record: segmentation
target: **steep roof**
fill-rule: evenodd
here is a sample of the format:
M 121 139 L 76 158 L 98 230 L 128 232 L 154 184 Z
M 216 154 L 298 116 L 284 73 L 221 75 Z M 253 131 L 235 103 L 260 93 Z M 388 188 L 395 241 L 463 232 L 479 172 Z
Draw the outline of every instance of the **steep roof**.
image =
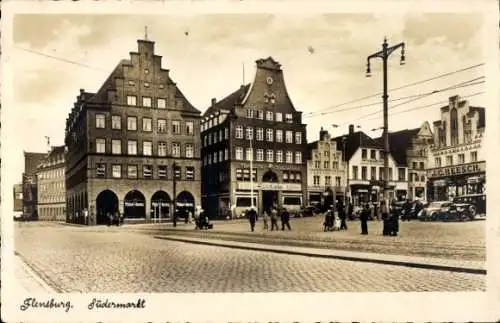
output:
M 65 150 L 65 146 L 63 145 L 61 146 L 53 146 L 51 150 L 47 156 L 47 158 L 52 158 L 50 157 L 56 156 L 62 154 L 64 154 Z
M 25 167 L 25 171 L 24 171 L 26 175 L 32 175 L 36 173 L 37 167 L 38 165 L 41 161 L 48 154 L 44 153 L 24 152 Z
M 401 165 L 403 166 L 407 165 L 407 150 L 411 145 L 411 139 L 418 135 L 420 128 L 416 128 L 412 129 L 407 129 L 395 132 L 389 133 L 389 144 L 390 152 L 395 161 L 397 165 Z M 382 136 L 375 139 L 383 146 L 384 141 Z
M 357 131 L 352 133 L 336 137 L 331 139 L 332 141 L 336 141 L 338 150 L 343 151 L 344 147 L 343 148 L 344 143 L 343 138 L 345 138 L 345 154 L 343 154 L 343 158 L 345 161 L 349 160 L 360 147 L 367 148 L 381 149 L 383 146 L 379 145 L 381 144 L 361 131 Z
M 207 108 L 207 109 L 202 116 L 206 116 L 217 111 L 224 110 L 231 110 L 235 104 L 240 104 L 244 98 L 247 92 L 250 88 L 250 82 L 249 84 L 243 85 L 238 89 L 219 101 Z

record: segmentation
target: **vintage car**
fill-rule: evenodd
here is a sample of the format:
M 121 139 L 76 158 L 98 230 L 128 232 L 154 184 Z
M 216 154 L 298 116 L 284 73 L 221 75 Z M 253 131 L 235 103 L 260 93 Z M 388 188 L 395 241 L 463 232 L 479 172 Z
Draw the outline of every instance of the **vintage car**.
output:
M 437 201 L 429 203 L 429 205 L 421 210 L 418 215 L 418 219 L 421 221 L 436 221 L 444 218 L 449 211 L 449 209 L 453 203 L 446 201 Z
M 313 216 L 319 213 L 320 213 L 320 209 L 316 206 L 314 205 L 310 205 L 302 208 L 301 207 L 300 213 L 300 217 L 306 217 Z
M 453 203 L 450 207 L 449 211 L 447 213 L 443 219 L 445 221 L 469 221 L 475 220 L 476 214 L 476 210 L 474 206 L 470 204 L 464 203 Z
M 405 221 L 405 220 L 409 221 L 413 219 L 417 219 L 418 217 L 419 212 L 423 209 L 429 204 L 423 201 L 417 200 L 418 201 L 414 201 L 411 205 L 411 209 L 409 210 L 405 210 L 403 209 L 401 213 L 401 220 Z

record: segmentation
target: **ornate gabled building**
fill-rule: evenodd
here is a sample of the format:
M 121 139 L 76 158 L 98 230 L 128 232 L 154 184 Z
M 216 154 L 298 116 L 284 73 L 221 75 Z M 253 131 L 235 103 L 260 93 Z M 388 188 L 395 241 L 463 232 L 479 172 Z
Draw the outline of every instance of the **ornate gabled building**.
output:
M 306 133 L 306 125 L 302 123 L 302 113 L 296 110 L 288 94 L 281 65 L 270 57 L 256 61 L 257 70 L 253 82 L 242 86 L 234 92 L 218 102 L 214 98 L 211 105 L 203 115 L 202 130 L 202 169 L 203 175 L 202 192 L 204 209 L 211 217 L 224 217 L 232 213 L 240 213 L 253 204 L 261 211 L 267 210 L 274 205 L 287 207 L 292 213 L 306 203 L 307 180 L 306 159 L 307 150 Z M 254 202 L 251 200 L 252 191 Z
M 96 93 L 91 93 L 81 90 L 66 122 L 65 144 L 68 148 L 66 168 L 67 210 L 71 221 L 78 221 L 76 215 L 88 208 L 93 224 L 106 223 L 106 213 L 121 212 L 127 221 L 147 220 L 172 215 L 174 200 L 177 207 L 193 208 L 201 202 L 200 118 L 202 113 L 192 106 L 170 77 L 169 70 L 162 67 L 161 56 L 154 54 L 154 41 L 138 40 L 138 52 L 130 52 L 130 59 L 121 61 Z
M 40 162 L 37 168 L 37 188 L 38 194 L 37 207 L 39 220 L 46 221 L 65 221 L 66 217 L 66 200 L 65 177 L 65 146 L 53 146 L 51 150 Z
M 321 128 L 319 135 L 319 139 L 308 144 L 307 169 L 308 173 L 307 177 L 308 181 L 308 200 L 310 204 L 315 204 L 319 205 L 324 209 L 333 204 L 334 200 L 338 201 L 340 200 L 344 201 L 346 190 L 346 164 L 343 160 L 342 154 L 342 150 L 338 149 L 337 142 L 333 141 L 328 131 Z
M 483 152 L 483 139 L 485 131 L 485 108 L 470 106 L 468 101 L 462 99 L 457 95 L 449 98 L 449 104 L 441 108 L 441 120 L 434 121 L 434 143 L 430 150 L 429 165 L 427 172 L 428 180 L 428 199 L 433 200 L 449 200 L 461 196 L 481 196 L 485 194 L 486 173 L 486 162 Z

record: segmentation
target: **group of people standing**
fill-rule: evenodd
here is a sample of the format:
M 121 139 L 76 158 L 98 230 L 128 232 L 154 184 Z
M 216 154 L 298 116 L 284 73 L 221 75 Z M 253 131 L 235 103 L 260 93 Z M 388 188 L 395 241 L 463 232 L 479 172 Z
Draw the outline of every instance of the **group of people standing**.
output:
M 281 220 L 281 230 L 285 232 L 285 229 L 291 230 L 290 219 L 290 215 L 286 208 L 282 208 L 279 212 L 277 207 L 273 207 L 268 210 L 265 210 L 262 215 L 263 219 L 263 230 L 269 230 L 269 219 L 271 223 L 270 231 L 279 230 L 278 225 L 278 212 Z M 258 215 L 257 208 L 253 206 L 246 212 L 246 216 L 248 217 L 250 225 L 250 229 L 253 233 L 255 230 L 255 225 L 258 219 Z
M 380 212 L 383 222 L 383 236 L 397 236 L 399 231 L 399 215 L 394 207 L 390 208 L 384 199 L 380 203 Z M 367 222 L 372 216 L 373 211 L 368 203 L 364 205 L 364 206 L 360 213 L 361 234 L 366 235 L 368 234 L 368 227 Z M 374 218 L 379 218 L 376 210 Z
M 336 205 L 331 205 L 325 214 L 325 219 L 323 225 L 324 231 L 328 231 L 347 230 L 347 221 L 346 223 L 347 214 L 346 209 L 340 200 Z

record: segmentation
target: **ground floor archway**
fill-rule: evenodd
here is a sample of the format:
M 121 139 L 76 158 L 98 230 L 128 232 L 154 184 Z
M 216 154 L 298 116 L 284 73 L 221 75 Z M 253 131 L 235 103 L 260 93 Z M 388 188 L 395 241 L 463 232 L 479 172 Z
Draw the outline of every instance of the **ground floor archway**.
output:
M 97 196 L 96 203 L 96 225 L 109 224 L 108 214 L 115 214 L 118 210 L 118 197 L 113 191 L 109 190 L 104 190 Z
M 132 190 L 125 195 L 124 200 L 124 210 L 123 214 L 124 218 L 145 218 L 146 213 L 145 210 L 145 197 L 140 191 L 136 190 Z
M 151 217 L 152 219 L 161 218 L 165 218 L 169 217 L 170 213 L 171 197 L 165 191 L 161 191 L 161 190 L 154 193 L 151 198 Z
M 278 191 L 269 190 L 265 190 L 263 191 L 262 192 L 262 211 L 265 211 L 269 213 L 272 209 L 278 206 Z
M 195 201 L 194 197 L 190 192 L 186 191 L 182 191 L 177 195 L 176 202 L 176 208 L 181 216 L 190 212 L 194 215 L 195 205 Z

